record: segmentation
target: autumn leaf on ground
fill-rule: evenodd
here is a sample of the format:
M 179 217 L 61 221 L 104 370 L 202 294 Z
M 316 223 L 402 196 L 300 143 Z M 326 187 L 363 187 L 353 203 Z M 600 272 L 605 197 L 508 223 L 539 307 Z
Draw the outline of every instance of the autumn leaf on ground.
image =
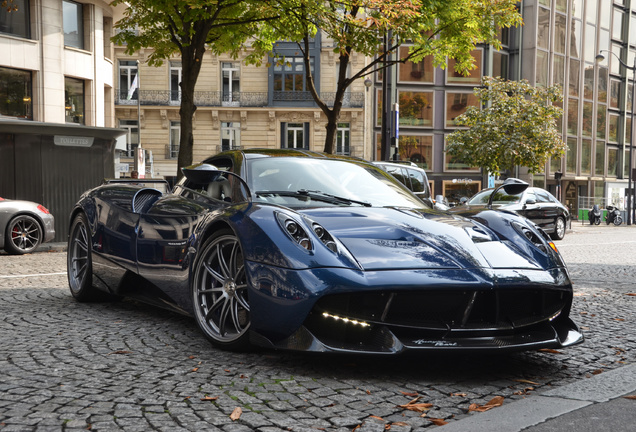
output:
M 540 349 L 538 350 L 539 352 L 555 354 L 562 354 L 561 352 L 553 349 L 545 348 L 544 349 Z
M 204 401 L 214 401 L 218 399 L 218 396 L 210 397 L 211 396 L 206 396 L 202 398 L 199 400 Z
M 236 407 L 231 414 L 230 417 L 231 420 L 234 421 L 238 420 L 241 416 L 242 414 L 242 410 L 240 407 Z
M 534 385 L 540 385 L 540 384 L 529 380 L 523 379 L 513 379 L 513 381 Z
M 409 426 L 409 424 L 405 422 L 394 422 L 390 425 L 395 426 Z
M 632 400 L 636 400 L 636 395 L 627 395 L 629 396 L 624 396 L 623 398 Z
M 628 293 L 625 295 L 630 296 L 636 296 L 636 293 Z
M 620 321 L 622 322 L 626 320 L 622 318 L 621 318 L 614 318 L 615 321 Z
M 501 396 L 496 396 L 487 403 L 485 405 L 481 406 L 477 404 L 471 404 L 469 408 L 469 412 L 471 411 L 484 412 L 496 407 L 503 405 L 504 398 Z
M 424 412 L 428 410 L 433 407 L 433 404 L 427 403 L 416 403 L 416 401 L 420 398 L 418 398 L 404 405 L 398 405 L 399 408 L 405 409 L 417 412 Z
M 406 396 L 411 397 L 415 397 L 419 396 L 419 393 L 417 392 L 406 392 L 402 391 L 400 392 Z
M 200 369 L 197 367 L 195 368 L 194 369 L 193 367 L 192 372 L 196 372 Z
M 447 424 L 449 423 L 443 420 L 444 419 L 436 418 L 429 418 L 429 419 L 434 425 L 438 426 L 442 426 Z
M 591 372 L 593 375 L 597 375 L 603 373 L 603 369 L 598 369 L 596 370 L 595 370 Z
M 451 393 L 450 396 L 453 397 L 455 396 L 460 397 L 465 397 L 468 395 L 465 393 Z
M 384 419 L 380 417 L 373 415 L 368 416 L 371 418 L 377 419 L 383 421 L 384 421 Z

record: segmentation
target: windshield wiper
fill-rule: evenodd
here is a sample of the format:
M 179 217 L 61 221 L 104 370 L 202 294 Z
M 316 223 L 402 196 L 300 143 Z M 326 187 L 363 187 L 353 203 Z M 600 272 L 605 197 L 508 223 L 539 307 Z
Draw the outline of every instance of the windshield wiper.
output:
M 257 191 L 255 195 L 268 195 L 291 196 L 305 196 L 313 199 L 335 204 L 346 204 L 348 205 L 355 204 L 367 207 L 372 207 L 371 203 L 365 201 L 361 201 L 344 197 L 331 194 L 316 190 L 311 190 L 301 189 L 297 191 Z

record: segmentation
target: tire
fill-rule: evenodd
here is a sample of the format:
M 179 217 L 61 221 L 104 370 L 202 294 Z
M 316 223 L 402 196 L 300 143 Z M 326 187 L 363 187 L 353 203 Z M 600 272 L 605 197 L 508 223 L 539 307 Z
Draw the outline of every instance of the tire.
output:
M 600 215 L 599 217 L 595 218 L 595 225 L 600 225 L 601 221 Z
M 202 252 L 196 262 L 192 288 L 191 288 L 195 318 L 198 325 L 206 337 L 213 345 L 227 350 L 242 351 L 249 348 L 250 308 L 248 300 L 248 289 L 244 261 L 241 248 L 238 240 L 231 230 L 223 230 L 216 233 L 205 242 L 202 248 Z
M 621 225 L 623 221 L 621 216 L 619 216 L 617 215 L 614 220 L 613 222 L 615 226 L 617 226 Z
M 86 217 L 82 212 L 75 217 L 71 226 L 68 243 L 67 254 L 67 273 L 70 290 L 72 295 L 77 301 L 82 302 L 106 301 L 117 299 L 118 297 L 100 290 L 92 285 L 92 257 L 90 236 Z
M 4 248 L 7 253 L 14 255 L 26 254 L 35 251 L 42 241 L 43 236 L 43 232 L 41 227 L 37 220 L 33 217 L 28 215 L 19 215 L 9 221 L 5 233 L 5 244 Z
M 564 238 L 566 230 L 566 224 L 564 218 L 560 217 L 557 217 L 555 221 L 555 225 L 554 232 L 550 235 L 553 240 L 561 240 Z

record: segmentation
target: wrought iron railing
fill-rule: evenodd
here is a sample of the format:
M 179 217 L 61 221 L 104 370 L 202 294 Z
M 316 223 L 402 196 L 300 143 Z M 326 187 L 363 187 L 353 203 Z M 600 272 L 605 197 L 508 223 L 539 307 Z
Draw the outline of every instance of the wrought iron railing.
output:
M 268 92 L 235 92 L 228 94 L 218 91 L 198 91 L 194 93 L 195 106 L 219 107 L 223 106 L 232 107 L 265 107 L 269 105 Z M 128 89 L 118 89 L 116 105 L 137 105 L 140 96 L 140 105 L 161 106 L 171 106 L 180 104 L 181 92 L 166 90 L 136 90 L 128 99 Z M 314 102 L 310 92 L 283 92 L 277 91 L 272 93 L 273 103 L 280 102 L 294 102 L 303 103 Z M 359 108 L 364 106 L 364 93 L 346 93 L 343 99 L 343 108 Z M 328 106 L 333 106 L 335 99 L 336 92 L 323 92 L 319 95 Z

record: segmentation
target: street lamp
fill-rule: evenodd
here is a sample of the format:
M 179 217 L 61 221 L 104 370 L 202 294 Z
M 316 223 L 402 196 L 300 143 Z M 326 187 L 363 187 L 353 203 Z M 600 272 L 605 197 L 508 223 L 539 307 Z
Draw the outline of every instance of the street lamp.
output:
M 633 75 L 631 109 L 631 124 L 630 133 L 629 156 L 628 186 L 627 189 L 627 225 L 632 225 L 632 198 L 631 200 L 632 192 L 632 160 L 633 162 L 632 148 L 634 140 L 634 104 L 636 97 L 636 55 L 634 59 L 634 65 L 631 67 L 624 63 L 616 53 L 606 50 L 600 50 L 599 54 L 596 57 L 597 63 L 602 62 L 606 58 L 600 53 L 606 52 L 615 56 L 623 67 L 632 71 Z M 626 76 L 626 85 L 628 82 Z

